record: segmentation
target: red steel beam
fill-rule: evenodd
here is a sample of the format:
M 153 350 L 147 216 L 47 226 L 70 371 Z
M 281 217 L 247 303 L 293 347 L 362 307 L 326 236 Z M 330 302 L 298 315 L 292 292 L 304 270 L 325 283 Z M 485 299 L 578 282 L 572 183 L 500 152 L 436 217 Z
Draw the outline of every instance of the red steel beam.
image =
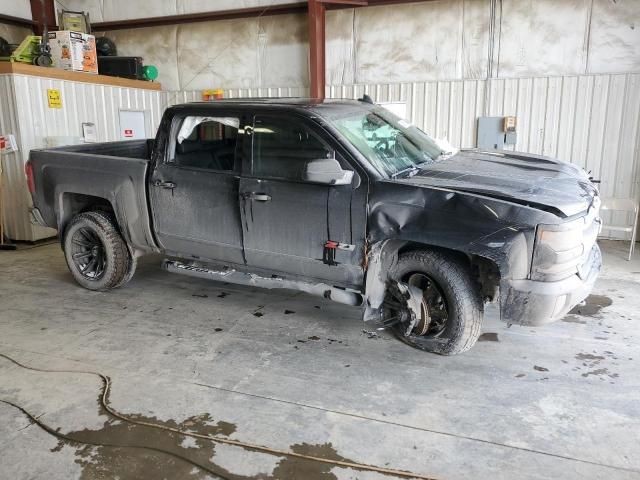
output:
M 307 13 L 308 7 L 306 3 L 295 2 L 258 7 L 252 7 L 200 13 L 141 18 L 125 20 L 101 22 L 91 22 L 92 31 L 103 31 L 171 25 L 221 20 L 251 18 L 266 16 Z M 384 5 L 395 5 L 403 3 L 415 3 L 434 0 L 326 0 L 325 9 L 358 8 L 362 7 Z
M 325 96 L 325 6 L 322 0 L 308 0 L 308 17 L 309 33 L 308 37 L 309 49 L 309 63 L 310 97 L 319 100 L 323 100 Z
M 34 26 L 33 28 L 36 35 L 42 35 L 45 25 L 50 30 L 56 29 L 55 12 L 54 0 L 30 0 L 30 4 Z

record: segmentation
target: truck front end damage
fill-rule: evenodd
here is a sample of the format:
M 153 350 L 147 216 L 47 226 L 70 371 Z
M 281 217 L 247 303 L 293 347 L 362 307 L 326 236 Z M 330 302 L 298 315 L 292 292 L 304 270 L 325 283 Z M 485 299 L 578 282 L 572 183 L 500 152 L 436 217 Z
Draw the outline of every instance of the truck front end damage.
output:
M 400 253 L 408 248 L 446 250 L 449 254 L 468 264 L 476 285 L 484 301 L 498 301 L 501 320 L 508 324 L 537 326 L 559 320 L 589 295 L 602 268 L 602 258 L 596 239 L 600 230 L 599 197 L 593 192 L 587 212 L 563 221 L 551 213 L 470 196 L 458 195 L 460 201 L 464 200 L 469 211 L 478 202 L 493 212 L 500 228 L 490 233 L 481 235 L 466 243 L 447 247 L 420 240 L 415 234 L 418 230 L 415 223 L 409 222 L 396 232 L 402 234 L 403 230 L 414 234 L 413 238 L 401 240 L 397 238 L 371 242 L 368 251 L 364 321 L 376 323 L 386 328 L 402 323 L 402 328 L 395 330 L 402 334 L 403 340 L 416 346 L 415 334 L 425 323 L 424 303 L 420 301 L 420 291 L 393 278 L 392 271 Z M 420 218 L 420 223 L 432 226 L 431 232 L 424 232 L 424 238 L 438 232 L 433 223 Z M 390 301 L 396 309 L 391 318 L 387 307 Z M 421 211 L 426 217 L 430 212 L 426 209 Z
M 536 326 L 559 320 L 588 296 L 594 285 L 602 266 L 602 257 L 596 239 L 601 227 L 601 221 L 599 217 L 599 197 L 595 196 L 587 214 L 574 220 L 558 224 L 548 225 L 540 224 L 537 228 L 529 275 L 522 279 L 507 279 L 501 283 L 500 303 L 502 320 L 510 324 L 516 324 Z

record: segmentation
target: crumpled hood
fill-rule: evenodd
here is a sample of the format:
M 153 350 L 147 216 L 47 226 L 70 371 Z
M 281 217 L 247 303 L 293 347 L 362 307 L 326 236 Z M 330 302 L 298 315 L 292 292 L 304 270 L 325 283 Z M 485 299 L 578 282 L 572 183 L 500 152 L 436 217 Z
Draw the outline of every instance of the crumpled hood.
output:
M 414 176 L 396 180 L 410 185 L 436 187 L 483 195 L 529 205 L 558 213 L 565 216 L 571 216 L 587 210 L 590 206 L 597 191 L 583 170 L 573 165 L 546 157 L 529 154 L 502 151 L 490 152 L 478 150 L 464 150 L 449 158 L 425 167 Z

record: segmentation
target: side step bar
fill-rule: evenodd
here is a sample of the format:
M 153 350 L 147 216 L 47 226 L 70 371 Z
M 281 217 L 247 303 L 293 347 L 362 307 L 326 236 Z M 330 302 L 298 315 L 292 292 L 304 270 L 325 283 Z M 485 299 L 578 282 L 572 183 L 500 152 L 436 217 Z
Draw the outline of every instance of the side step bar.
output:
M 255 286 L 268 289 L 288 289 L 302 291 L 314 295 L 326 298 L 339 303 L 355 306 L 361 305 L 363 301 L 362 295 L 356 292 L 345 290 L 322 283 L 314 284 L 306 282 L 279 278 L 262 277 L 252 273 L 245 273 L 229 268 L 211 269 L 201 265 L 188 264 L 173 260 L 165 259 L 161 267 L 169 272 L 182 274 L 200 278 L 244 285 Z

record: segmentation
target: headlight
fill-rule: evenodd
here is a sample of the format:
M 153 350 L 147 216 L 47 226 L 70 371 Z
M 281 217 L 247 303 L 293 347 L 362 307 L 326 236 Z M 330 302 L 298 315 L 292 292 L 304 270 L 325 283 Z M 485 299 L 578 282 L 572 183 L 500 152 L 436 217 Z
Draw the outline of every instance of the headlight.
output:
M 580 264 L 584 254 L 584 219 L 557 225 L 538 225 L 531 271 L 531 279 L 541 281 L 558 281 L 577 273 Z

